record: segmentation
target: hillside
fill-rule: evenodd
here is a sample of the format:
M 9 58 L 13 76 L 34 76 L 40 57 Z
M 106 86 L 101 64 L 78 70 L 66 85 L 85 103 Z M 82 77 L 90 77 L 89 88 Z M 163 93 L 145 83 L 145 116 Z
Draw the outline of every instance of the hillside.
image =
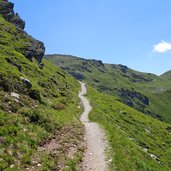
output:
M 167 72 L 163 74 L 162 73 L 162 77 L 169 79 L 171 79 L 171 70 Z
M 75 168 L 80 159 L 78 150 L 82 135 L 82 131 L 79 116 L 82 110 L 78 108 L 78 99 L 77 95 L 80 88 L 79 83 L 72 77 L 58 67 L 55 66 L 43 58 L 45 50 L 44 44 L 27 34 L 24 30 L 25 23 L 13 9 L 14 4 L 9 2 L 6 0 L 0 0 L 0 83 L 0 170 L 46 170 L 53 169 L 59 166 L 61 167 Z M 37 150 L 56 136 L 59 143 L 55 150 L 48 151 L 46 149 L 42 151 Z M 76 148 L 71 157 L 67 156 L 69 152 L 69 148 L 74 146 Z
M 81 102 L 78 97 L 78 92 L 80 92 L 83 99 L 86 99 L 86 103 L 92 110 L 88 119 L 84 121 L 88 125 L 99 123 L 106 134 L 107 140 L 99 136 L 102 131 L 98 132 L 88 126 L 90 133 L 94 131 L 94 136 L 90 136 L 90 144 L 94 143 L 95 147 L 99 139 L 109 144 L 107 162 L 110 166 L 110 170 L 123 171 L 141 170 L 145 171 L 154 170 L 169 171 L 171 168 L 171 125 L 162 121 L 171 122 L 171 117 L 169 112 L 171 109 L 170 100 L 171 92 L 170 87 L 171 83 L 170 76 L 170 71 L 160 76 L 135 71 L 123 65 L 105 64 L 99 60 L 88 60 L 71 56 L 61 55 L 49 55 L 44 58 L 45 48 L 43 42 L 37 40 L 24 31 L 25 23 L 13 9 L 14 5 L 6 0 L 0 0 L 0 170 L 5 171 L 23 171 L 27 170 L 32 171 L 60 171 L 79 171 L 83 170 L 83 155 L 87 147 L 83 137 L 85 134 L 83 126 L 80 121 L 80 115 L 85 107 L 84 114 L 88 115 L 89 111 Z M 86 88 L 88 89 L 87 98 L 82 96 L 85 92 L 80 91 L 80 84 L 75 78 L 86 82 Z M 92 153 L 88 151 L 88 158 L 91 158 Z M 141 112 L 151 115 L 151 116 L 146 115 Z
M 103 62 L 99 60 L 88 60 L 81 58 L 76 57 L 67 55 L 46 55 L 46 59 L 61 67 L 63 69 L 67 71 L 76 78 L 80 80 L 84 80 L 91 85 L 96 88 L 101 92 L 109 94 L 114 96 L 117 100 L 122 102 L 144 113 L 166 122 L 171 123 L 171 102 L 170 104 L 171 95 L 170 90 L 171 80 L 169 76 L 169 72 L 166 74 L 159 76 L 149 73 L 144 73 L 132 70 L 126 66 L 121 65 L 109 64 L 103 64 Z
M 148 86 L 144 89 L 150 91 L 151 86 L 164 86 L 169 88 L 169 81 L 161 83 L 160 79 L 164 79 L 153 74 L 141 73 L 122 65 L 116 65 L 104 64 L 100 61 L 96 60 L 88 60 L 71 56 L 55 55 L 46 56 L 47 59 L 60 66 L 74 76 L 79 80 L 87 81 L 88 85 L 88 92 L 87 96 L 90 100 L 93 109 L 90 115 L 90 120 L 99 123 L 105 129 L 111 149 L 108 151 L 110 158 L 110 166 L 111 170 L 121 171 L 128 170 L 159 170 L 163 171 L 170 170 L 171 167 L 170 158 L 171 160 L 170 149 L 171 136 L 170 131 L 170 125 L 142 113 L 128 106 L 129 104 L 125 102 L 127 105 L 123 104 L 124 100 L 134 103 L 134 108 L 140 107 L 140 103 L 141 101 L 141 106 L 146 107 L 149 102 L 149 98 L 142 93 L 140 93 L 141 88 L 148 84 Z M 121 97 L 119 93 L 123 94 Z
M 110 164 L 111 170 L 122 171 L 130 171 L 134 170 L 141 171 L 159 171 L 169 171 L 171 167 L 171 145 L 170 147 L 171 139 L 171 127 L 170 125 L 144 114 L 122 103 L 117 101 L 113 96 L 107 95 L 99 92 L 95 89 L 89 86 L 88 89 L 88 97 L 93 107 L 93 110 L 90 115 L 90 118 L 92 121 L 100 123 L 103 128 L 105 129 L 108 136 L 108 140 L 110 144 L 110 148 L 109 153 L 111 156 L 110 160 Z

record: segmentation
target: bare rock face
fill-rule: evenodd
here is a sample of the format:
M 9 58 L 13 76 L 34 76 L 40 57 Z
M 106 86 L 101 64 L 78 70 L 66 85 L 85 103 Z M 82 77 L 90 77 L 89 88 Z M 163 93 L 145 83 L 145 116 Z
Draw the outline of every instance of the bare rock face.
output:
M 5 19 L 5 20 L 9 21 L 13 18 L 14 14 L 14 13 L 13 9 L 14 5 L 13 3 L 9 2 L 6 0 L 1 0 L 0 3 L 0 13 Z
M 126 89 L 122 88 L 118 90 L 119 95 L 118 93 L 118 95 L 123 99 L 121 101 L 129 106 L 133 107 L 142 112 L 145 112 L 145 109 L 148 105 L 149 107 L 149 101 L 148 97 L 147 97 L 144 95 L 138 92 L 137 92 L 134 90 Z
M 2 15 L 6 21 L 11 23 L 14 24 L 17 29 L 23 36 L 24 37 L 29 40 L 29 45 L 22 52 L 23 55 L 30 60 L 32 60 L 32 58 L 35 58 L 41 66 L 43 66 L 42 61 L 42 59 L 44 55 L 45 51 L 45 47 L 43 43 L 44 42 L 39 41 L 27 34 L 24 30 L 25 26 L 25 22 L 21 19 L 18 13 L 14 13 L 14 4 L 10 2 L 7 1 L 9 0 L 0 0 L 0 15 Z
M 24 29 L 25 27 L 25 23 L 20 17 L 18 13 L 14 14 L 13 18 L 9 21 L 14 24 L 17 28 Z
M 15 14 L 13 8 L 14 8 L 14 4 L 10 2 L 9 2 L 6 0 L 1 0 L 0 3 L 0 14 L 4 17 L 6 21 L 13 23 L 17 28 L 24 29 L 25 25 L 25 23 L 20 17 L 18 13 Z
M 25 55 L 26 58 L 31 59 L 34 57 L 38 62 L 40 65 L 42 61 L 42 57 L 43 58 L 45 52 L 45 48 L 44 43 L 43 43 L 40 41 L 39 41 L 28 35 L 26 35 L 28 39 L 29 37 L 30 41 L 30 44 L 26 50 L 24 55 Z

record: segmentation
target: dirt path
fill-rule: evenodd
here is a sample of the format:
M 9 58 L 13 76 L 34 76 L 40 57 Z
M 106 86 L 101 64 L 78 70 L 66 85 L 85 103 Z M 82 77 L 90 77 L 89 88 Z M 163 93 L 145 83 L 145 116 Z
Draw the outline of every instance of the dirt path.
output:
M 80 82 L 81 86 L 81 90 L 79 93 L 79 97 L 84 107 L 84 111 L 81 116 L 80 120 L 81 120 L 85 127 L 85 133 L 84 138 L 86 145 L 87 148 L 84 155 L 83 162 L 83 170 L 86 171 L 106 171 L 107 169 L 107 165 L 105 159 L 105 149 L 107 148 L 107 144 L 104 132 L 100 126 L 96 123 L 92 122 L 89 121 L 88 116 L 92 108 L 89 103 L 88 99 L 85 97 L 84 96 L 86 93 L 86 87 L 84 83 Z

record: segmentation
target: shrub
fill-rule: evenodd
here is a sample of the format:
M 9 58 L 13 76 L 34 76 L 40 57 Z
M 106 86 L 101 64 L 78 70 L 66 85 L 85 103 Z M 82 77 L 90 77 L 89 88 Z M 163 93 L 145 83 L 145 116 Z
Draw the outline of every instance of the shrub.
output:
M 37 100 L 40 102 L 41 102 L 41 96 L 39 90 L 33 89 L 35 90 L 31 90 L 29 94 L 29 95 L 32 99 Z
M 55 110 L 62 110 L 66 107 L 65 106 L 63 103 L 59 103 L 59 104 L 52 106 Z

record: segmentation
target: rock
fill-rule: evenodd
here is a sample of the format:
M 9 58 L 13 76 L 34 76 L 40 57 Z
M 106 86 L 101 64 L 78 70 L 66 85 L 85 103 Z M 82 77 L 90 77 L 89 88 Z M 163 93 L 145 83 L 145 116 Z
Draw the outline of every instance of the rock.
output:
M 11 23 L 14 24 L 17 29 L 18 33 L 28 40 L 28 45 L 24 47 L 20 47 L 22 48 L 20 50 L 23 55 L 30 60 L 32 60 L 32 58 L 35 58 L 38 62 L 40 64 L 40 68 L 43 68 L 42 59 L 44 55 L 45 51 L 45 47 L 43 43 L 42 42 L 37 40 L 30 36 L 24 31 L 25 25 L 25 23 L 21 18 L 17 12 L 15 15 L 13 8 L 14 8 L 14 4 L 5 0 L 1 0 L 0 7 L 0 15 L 2 15 L 6 21 Z M 17 48 L 16 50 L 18 50 Z
M 112 158 L 111 159 L 110 157 L 109 162 L 112 162 Z
M 25 27 L 25 21 L 23 21 L 20 17 L 18 13 L 14 14 L 12 19 L 9 21 L 12 23 L 18 28 L 23 30 Z
M 37 166 L 40 167 L 41 165 L 42 164 L 38 163 Z
M 120 64 L 118 66 L 120 70 L 124 73 L 126 73 L 128 69 L 128 67 Z
M 30 82 L 31 81 L 25 78 L 21 77 L 22 81 L 27 87 L 29 89 L 33 88 L 32 87 L 32 83 Z
M 149 129 L 145 128 L 146 133 L 151 134 L 151 131 Z
M 14 8 L 14 4 L 10 2 L 9 2 L 6 0 L 2 0 L 0 4 L 0 13 L 4 18 L 6 21 L 13 23 L 16 27 L 20 29 L 24 29 L 25 27 L 25 23 L 20 17 L 17 12 L 15 15 L 13 8 Z
M 22 66 L 21 66 L 15 62 L 10 58 L 6 58 L 7 62 L 12 65 L 18 68 L 19 72 L 20 71 L 22 70 Z
M 104 67 L 104 65 L 102 61 L 101 60 L 97 60 L 93 59 L 88 61 L 91 61 L 89 62 L 96 66 L 100 67 Z
M 12 91 L 11 96 L 14 97 L 14 101 L 17 103 L 21 102 L 19 101 L 20 95 L 17 93 L 13 92 Z
M 17 93 L 13 92 L 12 91 L 11 96 L 17 99 L 21 98 L 19 97 L 21 96 Z
M 130 81 L 138 83 L 139 82 L 148 82 L 153 81 L 153 76 L 152 78 L 144 76 L 143 74 L 137 73 L 139 74 L 135 73 L 131 73 L 131 77 L 129 79 Z
M 120 109 L 120 114 L 126 115 L 126 112 L 121 110 Z
M 85 78 L 84 75 L 83 75 L 79 73 L 73 72 L 69 72 L 69 74 L 70 74 L 74 77 L 79 80 L 83 80 Z
M 43 68 L 44 64 L 43 66 L 42 59 L 43 57 L 45 52 L 45 48 L 44 44 L 40 41 L 39 41 L 28 35 L 26 35 L 26 38 L 28 38 L 30 43 L 27 48 L 24 54 L 25 57 L 31 60 L 33 57 L 37 60 L 41 67 Z
M 146 153 L 148 152 L 148 149 L 146 148 L 141 149 Z
M 158 157 L 153 154 L 150 154 L 150 158 L 151 157 L 155 160 L 160 161 Z
M 44 65 L 43 63 L 40 63 L 39 66 L 40 69 L 43 69 Z
M 119 90 L 119 96 L 123 98 L 132 99 L 136 99 L 143 103 L 143 104 L 148 106 L 149 104 L 149 99 L 144 95 L 140 93 L 133 90 L 125 89 L 124 90 L 123 88 Z
M 147 113 L 147 108 L 149 105 L 149 101 L 148 97 L 143 94 L 142 94 L 138 92 L 133 89 L 129 89 L 121 88 L 122 89 L 117 89 L 118 96 L 120 97 L 119 101 L 121 101 L 121 102 L 126 104 L 127 105 L 132 107 L 144 113 Z
M 13 17 L 14 15 L 14 11 L 13 10 L 14 4 L 10 2 L 9 2 L 6 0 L 2 0 L 0 4 L 0 13 L 5 19 L 5 20 L 9 22 Z
M 17 99 L 15 99 L 13 100 L 17 103 L 21 102 Z
M 134 139 L 135 138 L 129 137 L 129 140 L 133 141 Z

